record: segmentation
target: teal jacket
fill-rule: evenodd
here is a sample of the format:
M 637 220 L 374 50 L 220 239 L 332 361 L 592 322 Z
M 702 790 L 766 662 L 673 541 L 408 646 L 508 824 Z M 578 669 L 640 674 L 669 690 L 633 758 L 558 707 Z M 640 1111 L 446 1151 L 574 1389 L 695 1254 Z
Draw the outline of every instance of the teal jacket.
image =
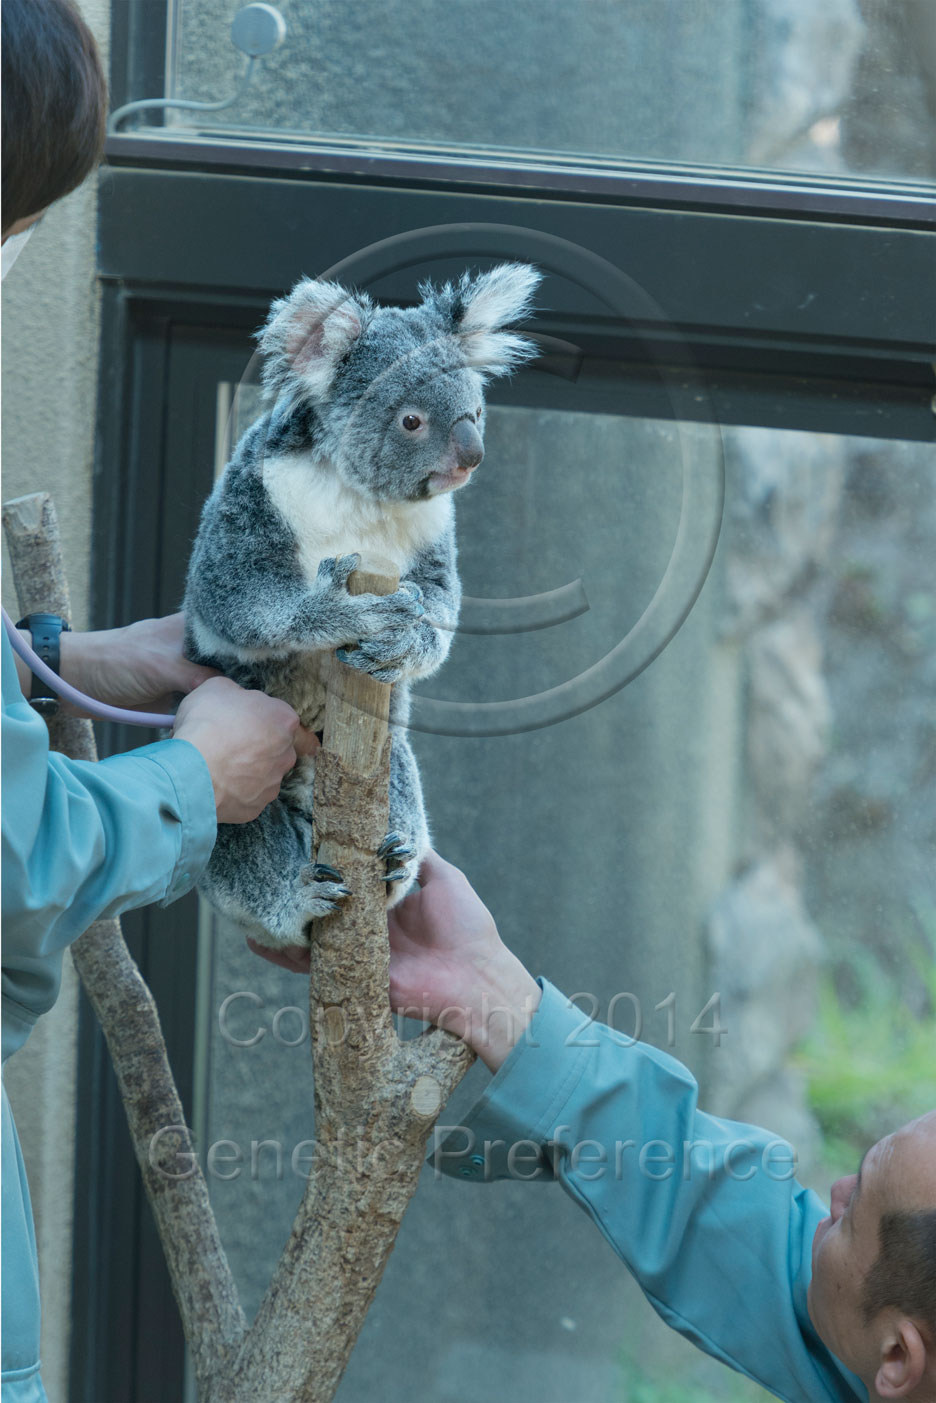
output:
M 2 634 L 2 919 L 2 1055 L 4 1063 L 26 1040 L 37 1018 L 52 1007 L 59 992 L 63 952 L 93 921 L 153 902 L 169 903 L 191 889 L 208 860 L 217 829 L 211 776 L 200 753 L 185 740 L 165 740 L 93 765 L 49 753 L 47 727 L 21 695 L 11 645 Z M 4 1088 L 2 1114 L 2 1403 L 41 1403 L 45 1398 L 39 1371 L 39 1302 L 36 1251 L 28 1188 L 18 1139 Z
M 431 1161 L 438 1172 L 470 1180 L 522 1179 L 540 1183 L 557 1180 L 589 1217 L 634 1276 L 659 1316 L 701 1349 L 791 1403 L 867 1403 L 867 1389 L 826 1348 L 813 1330 L 806 1307 L 814 1233 L 827 1212 L 818 1197 L 795 1181 L 792 1147 L 763 1129 L 710 1116 L 697 1109 L 697 1084 L 683 1064 L 646 1044 L 632 1042 L 600 1023 L 591 1022 L 547 981 L 541 981 L 544 998 L 530 1025 L 462 1126 L 437 1126 Z

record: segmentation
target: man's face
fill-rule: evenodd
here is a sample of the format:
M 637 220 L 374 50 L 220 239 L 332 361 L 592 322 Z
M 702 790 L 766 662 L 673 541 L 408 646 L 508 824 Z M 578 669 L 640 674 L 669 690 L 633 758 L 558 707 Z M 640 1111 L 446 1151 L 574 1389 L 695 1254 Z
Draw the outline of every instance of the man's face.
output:
M 871 1384 L 880 1365 L 882 1340 L 877 1321 L 866 1322 L 860 1305 L 865 1276 L 879 1255 L 879 1222 L 883 1212 L 936 1208 L 936 1113 L 929 1114 L 877 1142 L 865 1155 L 858 1173 L 839 1180 L 832 1186 L 830 1215 L 817 1226 L 812 1249 L 813 1273 L 808 1295 L 809 1314 L 819 1336 L 838 1358 L 869 1385 L 872 1398 L 876 1394 Z

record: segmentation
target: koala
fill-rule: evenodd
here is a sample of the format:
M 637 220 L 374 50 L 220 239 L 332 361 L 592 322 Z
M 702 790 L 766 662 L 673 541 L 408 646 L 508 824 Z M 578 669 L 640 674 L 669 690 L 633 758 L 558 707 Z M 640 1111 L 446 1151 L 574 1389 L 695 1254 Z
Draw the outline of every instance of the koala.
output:
M 435 673 L 448 654 L 459 613 L 453 494 L 468 485 L 483 456 L 484 384 L 536 355 L 535 343 L 501 328 L 527 314 L 540 274 L 527 264 L 507 264 L 439 287 L 420 285 L 421 303 L 408 309 L 378 306 L 367 296 L 327 281 L 304 279 L 274 305 L 258 336 L 266 411 L 243 435 L 203 511 L 190 562 L 184 600 L 187 657 L 291 703 L 305 726 L 320 733 L 324 719 L 323 659 L 333 652 L 348 665 L 391 685 L 390 831 L 378 854 L 387 864 L 388 906 L 409 889 L 429 842 L 418 768 L 407 737 L 410 683 Z M 310 920 L 329 915 L 348 894 L 339 872 L 316 862 L 312 855 L 314 758 L 302 758 L 284 782 L 279 798 L 248 825 L 219 825 L 217 841 L 199 889 L 214 906 L 260 942 L 276 949 L 308 942 Z M 399 572 L 402 584 L 389 596 L 350 595 L 347 581 L 361 559 L 389 561 Z

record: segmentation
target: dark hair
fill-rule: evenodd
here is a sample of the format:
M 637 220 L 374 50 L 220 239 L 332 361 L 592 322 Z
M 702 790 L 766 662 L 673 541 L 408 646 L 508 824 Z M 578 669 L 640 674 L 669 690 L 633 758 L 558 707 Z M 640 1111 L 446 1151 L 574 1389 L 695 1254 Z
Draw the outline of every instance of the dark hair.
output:
M 22 218 L 36 214 L 80 185 L 100 159 L 104 139 L 107 107 L 106 82 L 94 36 L 71 0 L 2 0 L 2 223 L 5 231 Z
M 890 1212 L 882 1215 L 879 1227 L 879 1255 L 865 1278 L 862 1295 L 862 1307 L 867 1323 L 889 1306 L 895 1307 L 907 1316 L 925 1325 L 936 1341 L 936 1209 L 911 1212 Z

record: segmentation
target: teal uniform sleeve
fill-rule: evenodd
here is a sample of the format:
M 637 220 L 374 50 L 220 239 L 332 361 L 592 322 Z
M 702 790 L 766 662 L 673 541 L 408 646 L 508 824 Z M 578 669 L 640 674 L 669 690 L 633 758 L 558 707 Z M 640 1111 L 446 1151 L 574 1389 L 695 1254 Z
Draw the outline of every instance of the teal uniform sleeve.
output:
M 209 857 L 217 829 L 211 776 L 200 752 L 183 740 L 165 740 L 96 764 L 74 761 L 49 751 L 47 727 L 21 695 L 10 643 L 2 634 L 2 878 L 3 945 L 2 964 L 3 1060 L 23 1044 L 38 1016 L 50 1009 L 59 991 L 63 950 L 96 920 L 155 901 L 171 902 L 194 886 Z M 39 1363 L 39 1297 L 35 1237 L 22 1154 L 4 1088 L 2 1114 L 2 1403 L 45 1403 Z
M 590 1021 L 548 982 L 542 980 L 543 1000 L 526 1032 L 461 1126 L 437 1126 L 431 1161 L 438 1172 L 471 1180 L 526 1179 L 536 1183 L 556 1180 L 583 1209 L 634 1276 L 659 1316 L 700 1348 L 790 1403 L 867 1403 L 867 1390 L 821 1343 L 809 1319 L 806 1303 L 814 1231 L 826 1212 L 817 1196 L 797 1183 L 792 1147 L 763 1129 L 706 1115 L 697 1109 L 697 1085 L 687 1068 L 666 1054 Z
M 2 866 L 4 1058 L 23 1041 L 36 1017 L 52 1006 L 58 991 L 62 951 L 96 920 L 150 903 L 173 901 L 193 887 L 209 857 L 217 829 L 211 776 L 201 754 L 185 740 L 165 740 L 95 763 L 76 761 L 49 751 L 46 726 L 21 695 L 10 643 L 3 635 L 3 749 Z

